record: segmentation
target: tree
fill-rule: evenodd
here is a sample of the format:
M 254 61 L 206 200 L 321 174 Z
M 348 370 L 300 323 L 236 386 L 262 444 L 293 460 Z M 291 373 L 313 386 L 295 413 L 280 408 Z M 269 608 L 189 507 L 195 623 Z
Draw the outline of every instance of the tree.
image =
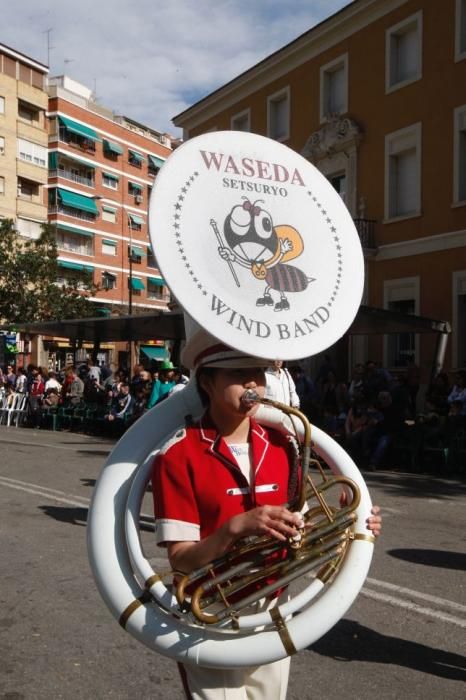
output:
M 66 270 L 66 281 L 62 284 L 58 284 L 59 268 L 57 261 L 57 248 L 54 229 L 50 224 L 43 224 L 40 238 L 32 240 L 21 238 L 15 228 L 13 220 L 4 220 L 0 221 L 0 320 L 4 323 L 28 322 L 94 316 L 96 311 L 88 298 L 96 289 L 89 274 L 87 278 L 71 270 Z

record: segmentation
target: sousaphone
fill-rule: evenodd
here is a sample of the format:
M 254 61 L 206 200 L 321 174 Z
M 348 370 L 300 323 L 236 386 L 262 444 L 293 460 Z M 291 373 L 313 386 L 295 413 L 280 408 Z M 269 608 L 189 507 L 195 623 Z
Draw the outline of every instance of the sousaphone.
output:
M 141 417 L 115 446 L 98 480 L 89 512 L 88 543 L 90 562 L 100 593 L 112 613 L 125 629 L 150 648 L 179 661 L 210 667 L 238 667 L 269 663 L 308 646 L 331 628 L 349 609 L 367 576 L 373 549 L 373 538 L 365 526 L 372 506 L 366 484 L 348 454 L 324 432 L 310 425 L 303 414 L 275 402 L 263 402 L 255 416 L 259 422 L 296 436 L 301 445 L 302 485 L 297 501 L 288 505 L 302 511 L 306 525 L 294 543 L 290 541 L 287 562 L 274 574 L 284 586 L 300 577 L 304 583 L 275 609 L 257 612 L 246 592 L 244 602 L 238 602 L 238 591 L 248 591 L 248 582 L 261 580 L 261 567 L 275 543 L 265 538 L 249 539 L 224 560 L 193 574 L 175 590 L 170 576 L 154 571 L 144 552 L 139 528 L 141 503 L 149 481 L 154 455 L 184 424 L 187 417 L 198 418 L 203 410 L 194 380 L 182 391 L 178 392 Z M 359 307 L 363 289 L 364 267 L 359 237 L 344 203 L 326 179 L 307 161 L 285 146 L 261 136 L 239 132 L 211 132 L 188 141 L 172 153 L 157 177 L 151 197 L 149 222 L 153 249 L 166 282 L 187 316 L 187 336 L 193 331 L 189 324 L 199 324 L 220 342 L 259 358 L 296 360 L 314 355 L 333 345 L 347 331 Z M 327 504 L 326 495 L 334 487 L 346 495 L 341 508 Z M 271 593 L 264 582 L 263 596 Z M 214 583 L 205 584 L 206 572 Z

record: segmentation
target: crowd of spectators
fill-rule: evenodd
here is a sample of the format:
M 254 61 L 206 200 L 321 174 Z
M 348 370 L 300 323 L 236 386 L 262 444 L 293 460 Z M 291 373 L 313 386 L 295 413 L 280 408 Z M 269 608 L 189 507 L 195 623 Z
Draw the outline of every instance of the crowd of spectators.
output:
M 414 446 L 422 439 L 425 444 L 448 446 L 454 437 L 466 435 L 466 372 L 459 371 L 451 381 L 446 373 L 441 372 L 431 382 L 421 406 L 419 401 L 420 371 L 412 362 L 403 372 L 392 374 L 374 361 L 355 365 L 349 378 L 342 381 L 329 355 L 325 355 L 323 361 L 314 378 L 310 377 L 301 366 L 292 365 L 287 369 L 280 365 L 269 367 L 267 376 L 274 392 L 288 392 L 290 403 L 301 408 L 311 422 L 330 434 L 342 444 L 359 465 L 375 470 L 383 464 L 392 446 L 408 438 Z M 0 403 L 4 408 L 17 394 L 28 395 L 24 424 L 31 427 L 44 427 L 48 414 L 61 408 L 78 409 L 93 406 L 100 430 L 119 435 L 144 413 L 174 392 L 183 388 L 189 380 L 182 370 L 168 361 L 160 363 L 157 369 L 147 369 L 141 363 L 135 366 L 131 374 L 124 369 L 96 365 L 90 360 L 77 367 L 69 367 L 59 373 L 32 365 L 25 368 L 8 365 L 0 370 Z

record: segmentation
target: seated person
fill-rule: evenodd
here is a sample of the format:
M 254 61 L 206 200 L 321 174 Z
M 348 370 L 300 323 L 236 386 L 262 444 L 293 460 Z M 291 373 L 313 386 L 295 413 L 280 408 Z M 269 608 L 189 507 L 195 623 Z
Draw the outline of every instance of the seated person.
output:
M 110 422 L 116 421 L 121 422 L 123 421 L 131 415 L 133 406 L 133 399 L 130 393 L 130 388 L 128 382 L 123 382 L 120 386 L 120 391 L 112 401 L 109 413 L 104 416 L 104 419 Z

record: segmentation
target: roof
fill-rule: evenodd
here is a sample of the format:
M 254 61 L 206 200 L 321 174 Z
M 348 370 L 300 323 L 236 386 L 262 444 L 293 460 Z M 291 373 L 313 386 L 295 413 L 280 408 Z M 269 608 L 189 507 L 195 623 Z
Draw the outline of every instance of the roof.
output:
M 33 335 L 49 335 L 90 342 L 141 341 L 155 339 L 183 339 L 185 335 L 183 314 L 179 312 L 168 313 L 160 311 L 155 313 L 127 316 L 104 317 L 14 324 L 14 330 Z M 348 333 L 352 335 L 396 334 L 403 332 L 426 333 L 451 333 L 451 328 L 448 322 L 412 315 L 405 315 L 400 313 L 362 305 Z M 12 330 L 11 326 L 4 326 L 4 329 Z
M 184 323 L 182 314 L 175 314 L 160 311 L 156 313 L 127 316 L 117 316 L 90 318 L 73 319 L 14 324 L 14 330 L 31 335 L 40 335 L 55 336 L 90 342 L 112 342 L 133 340 L 172 339 L 184 337 Z M 7 328 L 12 329 L 11 324 Z

